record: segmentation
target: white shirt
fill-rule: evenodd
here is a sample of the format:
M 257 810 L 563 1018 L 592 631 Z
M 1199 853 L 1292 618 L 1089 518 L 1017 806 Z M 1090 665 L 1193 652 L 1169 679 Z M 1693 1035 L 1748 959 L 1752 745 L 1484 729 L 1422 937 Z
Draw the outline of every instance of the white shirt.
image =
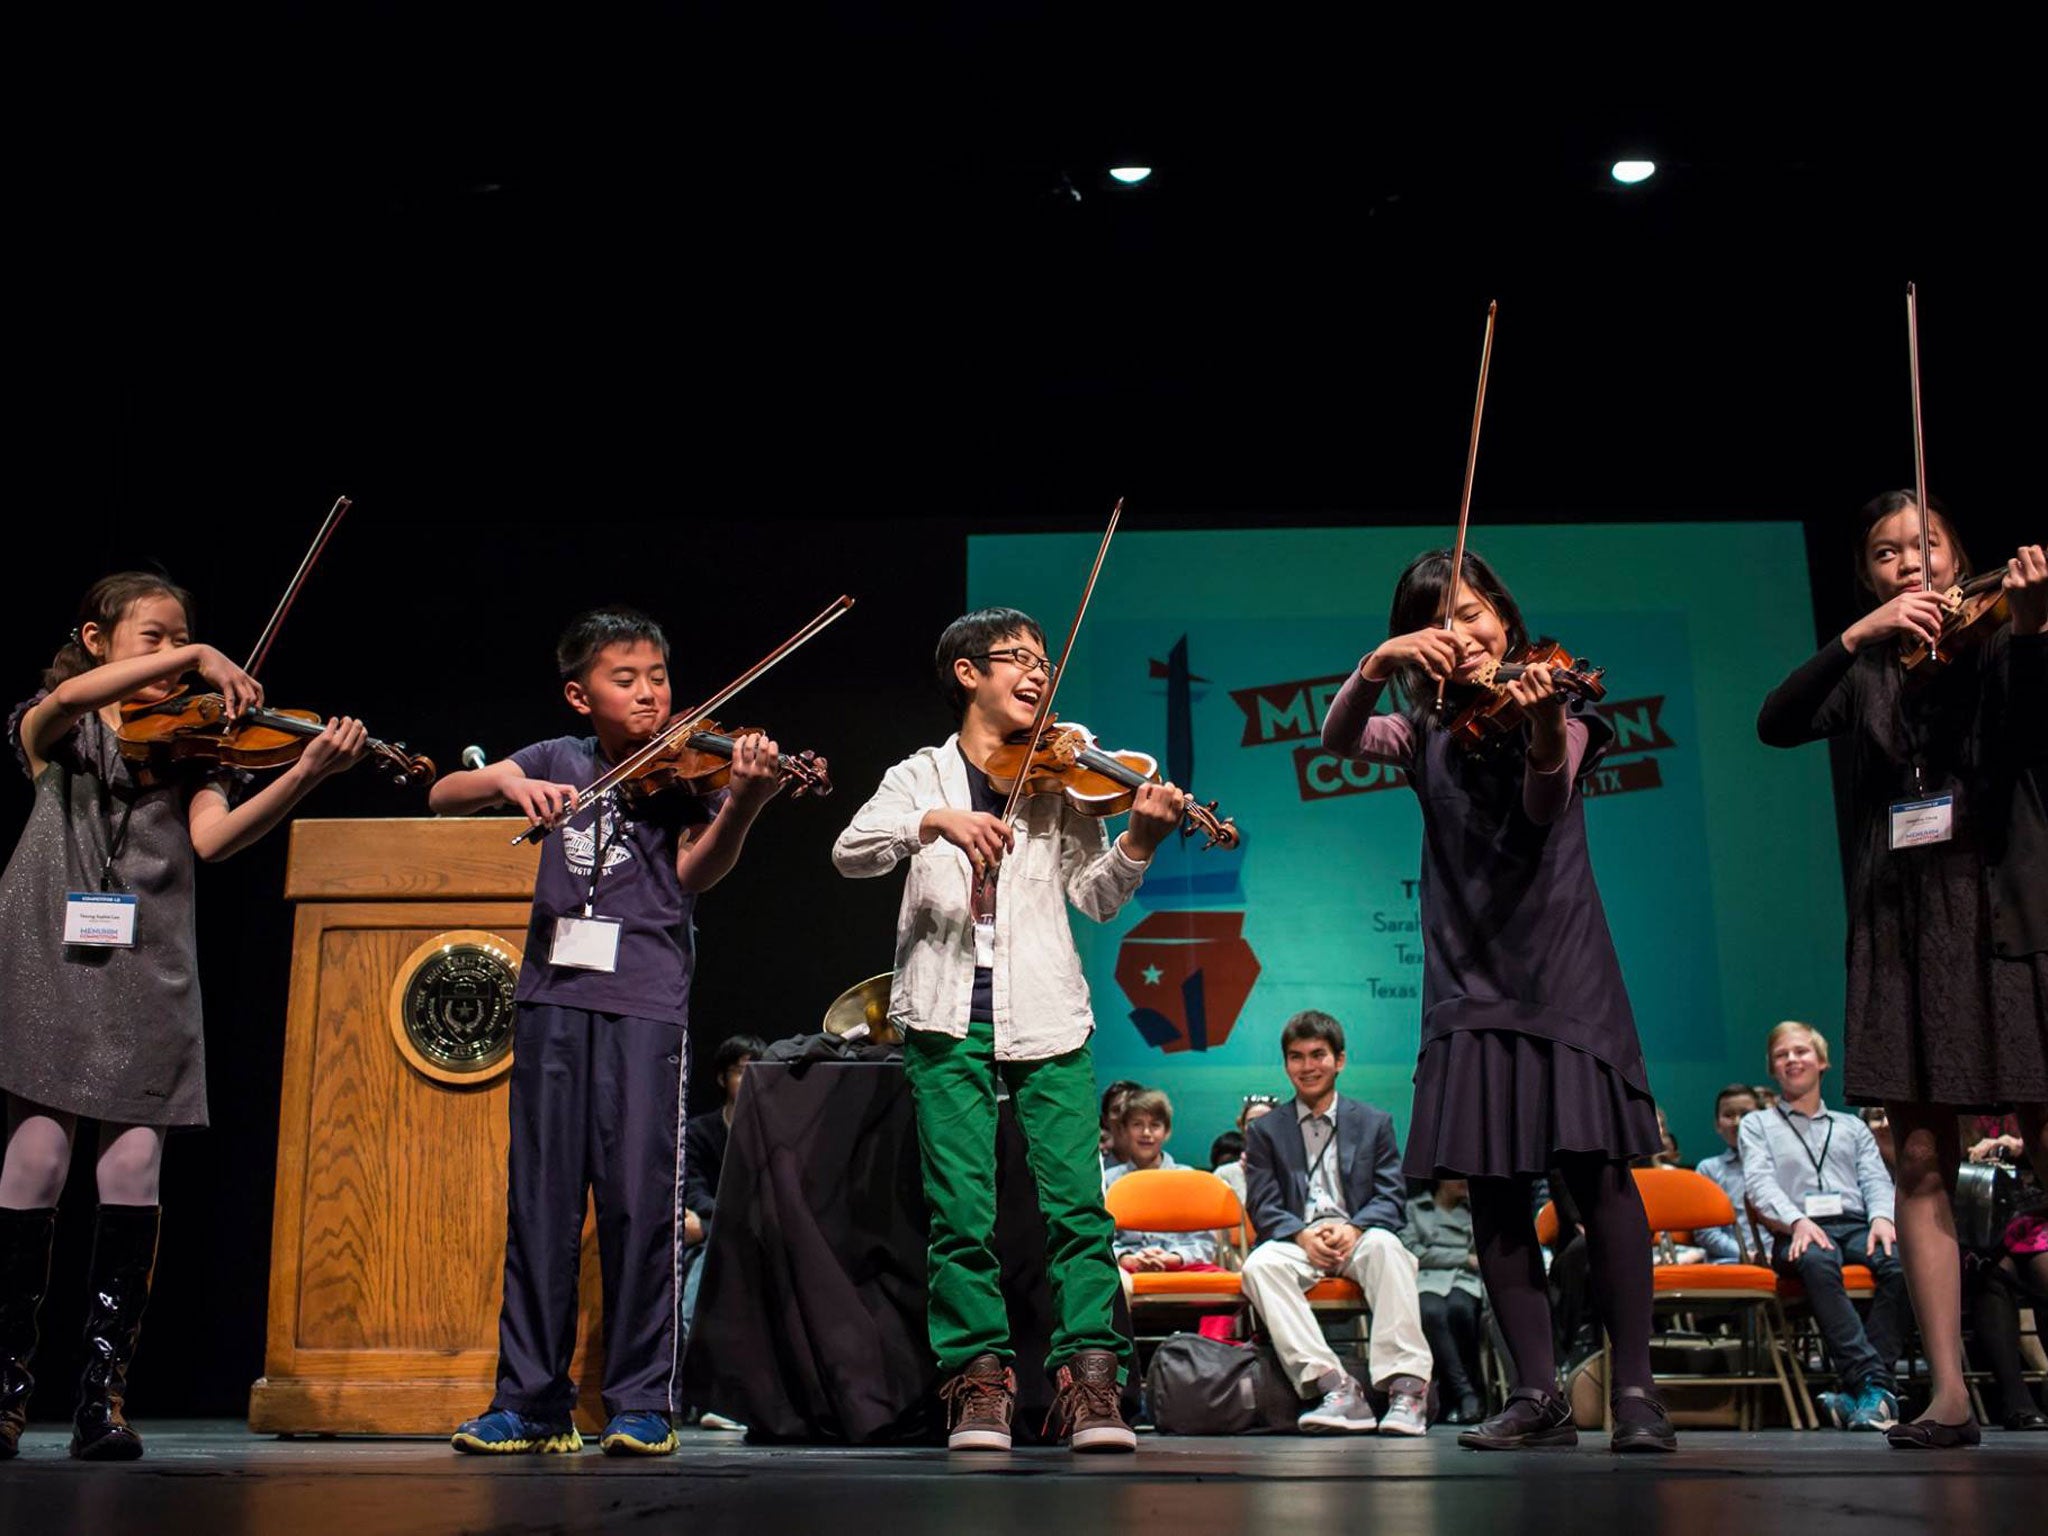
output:
M 1309 1178 L 1304 1223 L 1310 1227 L 1331 1221 L 1349 1222 L 1349 1211 L 1343 1197 L 1338 1149 L 1335 1145 L 1335 1114 L 1337 1101 L 1333 1096 L 1327 1109 L 1320 1114 L 1312 1113 L 1304 1102 L 1297 1098 L 1294 1103 L 1308 1164 Z
M 1786 1105 L 1745 1115 L 1739 1123 L 1738 1140 L 1748 1199 L 1762 1215 L 1790 1227 L 1803 1217 L 1806 1196 L 1824 1191 L 1842 1197 L 1844 1218 L 1894 1220 L 1895 1187 L 1868 1126 L 1855 1114 L 1828 1111 L 1822 1103 L 1811 1117 Z
M 1084 1044 L 1094 1027 L 1089 994 L 1067 919 L 1067 903 L 1099 923 L 1116 916 L 1140 884 L 1146 868 L 1111 845 L 1102 820 L 1085 816 L 1056 796 L 1036 796 L 1020 803 L 1016 845 L 1000 866 L 991 985 L 996 1059 L 1028 1062 L 1062 1055 Z M 889 1015 L 900 1027 L 966 1037 L 976 968 L 972 894 L 974 874 L 969 856 L 943 839 L 921 840 L 923 818 L 934 809 L 972 810 L 972 797 L 956 734 L 940 746 L 923 748 L 889 770 L 875 795 L 859 810 L 833 847 L 834 865 L 849 878 L 880 876 L 907 858 L 909 869 L 899 913 Z

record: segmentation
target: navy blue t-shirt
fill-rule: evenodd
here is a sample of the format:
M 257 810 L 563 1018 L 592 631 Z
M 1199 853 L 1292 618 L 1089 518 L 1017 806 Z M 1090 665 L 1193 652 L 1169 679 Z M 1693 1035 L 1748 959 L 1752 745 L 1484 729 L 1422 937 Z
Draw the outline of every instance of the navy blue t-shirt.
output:
M 961 747 L 961 757 L 966 770 L 973 811 L 999 816 L 1005 807 L 1007 797 L 995 790 L 986 773 L 967 760 L 965 752 Z M 977 966 L 970 1006 L 970 1022 L 993 1022 L 993 987 L 992 968 Z
M 613 796 L 571 820 L 543 842 L 525 954 L 515 999 L 686 1024 L 694 960 L 693 895 L 682 892 L 675 868 L 679 839 L 688 828 L 709 824 L 727 797 L 724 792 L 703 798 L 671 790 L 631 812 Z M 615 972 L 549 965 L 556 917 L 580 915 L 591 892 L 593 864 L 601 849 L 602 867 L 597 879 L 593 915 L 622 923 Z M 596 738 L 561 737 L 521 748 L 511 758 L 529 778 L 580 786 L 593 782 L 610 767 Z

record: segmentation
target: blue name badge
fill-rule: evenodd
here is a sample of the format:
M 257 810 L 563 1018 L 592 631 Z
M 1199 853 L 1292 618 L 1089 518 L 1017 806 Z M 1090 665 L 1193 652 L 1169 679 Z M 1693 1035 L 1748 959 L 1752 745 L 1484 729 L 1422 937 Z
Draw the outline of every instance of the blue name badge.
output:
M 1953 834 L 1953 796 L 1942 796 L 1925 800 L 1894 803 L 1890 808 L 1890 847 L 1893 851 L 1949 841 Z
M 97 947 L 134 947 L 138 908 L 137 897 L 131 894 L 98 892 L 86 893 L 67 893 L 63 940 L 66 945 Z

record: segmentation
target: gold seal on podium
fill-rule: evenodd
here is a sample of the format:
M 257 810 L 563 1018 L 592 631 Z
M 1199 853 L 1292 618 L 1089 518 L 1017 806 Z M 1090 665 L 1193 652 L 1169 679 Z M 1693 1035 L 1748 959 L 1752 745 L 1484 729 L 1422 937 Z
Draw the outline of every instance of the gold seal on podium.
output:
M 397 1047 L 414 1069 L 438 1082 L 468 1087 L 492 1083 L 510 1069 L 513 1038 L 514 994 L 521 957 L 518 950 L 498 935 L 480 930 L 450 930 L 422 943 L 401 965 L 390 991 L 389 1022 Z

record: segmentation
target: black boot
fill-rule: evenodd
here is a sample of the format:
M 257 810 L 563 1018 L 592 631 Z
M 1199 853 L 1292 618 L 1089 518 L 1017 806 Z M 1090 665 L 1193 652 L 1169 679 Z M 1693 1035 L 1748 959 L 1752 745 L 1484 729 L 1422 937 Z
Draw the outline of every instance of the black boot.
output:
M 90 1277 L 88 1314 L 84 1334 L 87 1351 L 69 1454 L 78 1459 L 135 1460 L 144 1453 L 141 1439 L 128 1425 L 123 1414 L 127 1369 L 132 1362 L 148 1297 L 158 1238 L 160 1210 L 157 1206 L 101 1206 L 98 1211 Z
M 21 1210 L 0 1208 L 0 1460 L 16 1457 L 34 1381 L 27 1369 L 38 1341 L 38 1310 L 47 1288 L 57 1211 L 48 1208 Z

